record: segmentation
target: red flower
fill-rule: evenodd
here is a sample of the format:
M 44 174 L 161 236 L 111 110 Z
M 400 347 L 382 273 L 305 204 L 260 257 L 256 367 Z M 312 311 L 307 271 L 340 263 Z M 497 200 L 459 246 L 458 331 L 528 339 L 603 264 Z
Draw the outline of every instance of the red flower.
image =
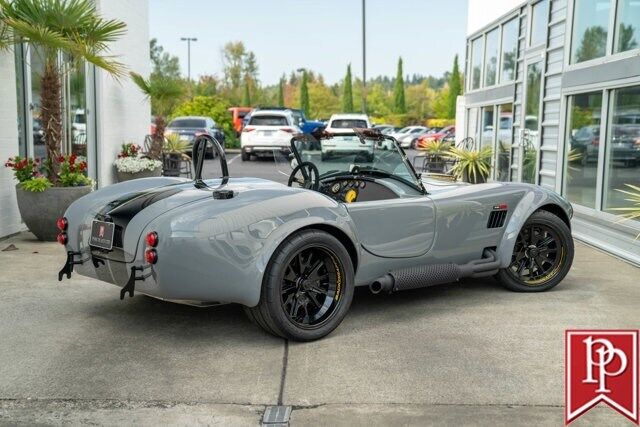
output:
M 72 154 L 69 159 L 70 164 L 73 165 L 75 162 L 77 158 L 76 154 Z
M 87 166 L 86 162 L 81 162 L 79 165 L 79 169 L 80 171 L 84 171 L 85 170 Z
M 59 156 L 57 159 L 57 160 L 59 163 L 63 163 L 65 160 L 64 156 Z

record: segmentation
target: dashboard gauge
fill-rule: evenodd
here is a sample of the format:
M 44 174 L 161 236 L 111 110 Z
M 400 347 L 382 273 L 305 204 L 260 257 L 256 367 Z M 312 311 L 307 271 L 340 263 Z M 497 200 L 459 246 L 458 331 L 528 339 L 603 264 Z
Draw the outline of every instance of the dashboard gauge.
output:
M 359 186 L 360 186 L 361 189 L 364 189 L 366 187 L 366 183 L 365 181 L 361 181 Z
M 357 191 L 354 189 L 350 189 L 345 193 L 344 198 L 345 202 L 347 203 L 351 203 L 355 201 L 357 197 Z
M 333 193 L 338 193 L 340 191 L 341 187 L 340 183 L 334 183 L 336 184 L 332 185 L 331 190 Z

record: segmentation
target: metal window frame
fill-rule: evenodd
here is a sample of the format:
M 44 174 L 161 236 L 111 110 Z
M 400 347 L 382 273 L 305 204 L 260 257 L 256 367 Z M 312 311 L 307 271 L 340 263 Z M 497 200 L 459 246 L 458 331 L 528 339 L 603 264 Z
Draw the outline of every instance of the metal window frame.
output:
M 551 10 L 551 0 L 539 0 L 534 2 L 529 3 L 527 9 L 528 9 L 527 14 L 528 18 L 526 34 L 526 49 L 535 49 L 543 46 L 546 48 L 548 43 L 549 23 L 549 18 Z M 538 5 L 543 2 L 547 2 L 547 14 L 545 24 L 545 30 L 544 37 L 543 41 L 537 44 L 533 45 L 532 42 L 533 13 L 534 7 Z
M 512 15 L 501 23 L 500 26 L 501 30 L 500 37 L 499 58 L 498 75 L 497 84 L 509 84 L 515 82 L 517 79 L 517 65 L 518 59 L 519 49 L 520 27 L 521 29 L 520 20 L 521 17 L 519 12 Z M 504 61 L 504 27 L 512 22 L 516 24 L 517 28 L 516 45 L 516 57 L 514 63 L 515 67 L 513 71 L 513 77 L 511 80 L 507 80 L 503 81 L 502 76 Z
M 640 83 L 637 78 L 613 82 L 607 82 L 570 88 L 563 91 L 562 98 L 565 108 L 561 117 L 561 128 L 558 133 L 564 138 L 562 157 L 559 156 L 562 174 L 561 179 L 561 185 L 557 186 L 563 196 L 566 196 L 567 161 L 566 156 L 568 152 L 565 148 L 569 130 L 568 120 L 570 119 L 571 97 L 578 95 L 596 92 L 602 92 L 600 133 L 601 144 L 598 152 L 598 163 L 596 173 L 596 193 L 595 208 L 577 204 L 581 212 L 591 215 L 595 215 L 600 218 L 609 221 L 620 220 L 617 216 L 604 211 L 604 192 L 606 183 L 607 161 L 606 153 L 609 145 L 609 118 L 613 104 L 613 92 L 624 88 L 640 86 Z

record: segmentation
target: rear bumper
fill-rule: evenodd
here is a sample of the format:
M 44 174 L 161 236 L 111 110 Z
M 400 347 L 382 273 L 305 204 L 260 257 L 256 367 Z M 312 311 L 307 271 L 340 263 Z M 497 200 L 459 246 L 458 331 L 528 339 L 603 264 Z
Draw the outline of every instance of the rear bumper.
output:
M 271 146 L 267 145 L 260 145 L 242 145 L 242 151 L 250 154 L 259 155 L 270 155 L 274 153 L 289 154 L 291 150 L 290 146 L 286 145 Z

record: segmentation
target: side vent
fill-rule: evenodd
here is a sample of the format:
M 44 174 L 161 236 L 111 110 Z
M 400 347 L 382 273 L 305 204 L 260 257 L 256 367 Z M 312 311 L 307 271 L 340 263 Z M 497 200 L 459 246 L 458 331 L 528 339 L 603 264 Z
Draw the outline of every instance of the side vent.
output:
M 495 210 L 490 213 L 489 218 L 487 224 L 487 228 L 499 228 L 504 226 L 505 221 L 507 214 L 507 210 Z

